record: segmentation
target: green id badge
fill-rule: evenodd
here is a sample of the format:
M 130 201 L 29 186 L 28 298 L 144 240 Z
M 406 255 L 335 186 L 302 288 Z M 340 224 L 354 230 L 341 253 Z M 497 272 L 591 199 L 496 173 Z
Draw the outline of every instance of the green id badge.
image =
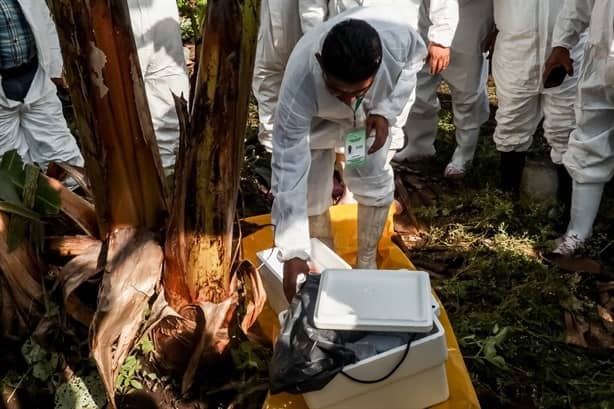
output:
M 365 129 L 360 129 L 351 132 L 346 135 L 344 140 L 345 148 L 346 167 L 351 168 L 355 168 L 363 165 L 366 161 L 366 136 Z

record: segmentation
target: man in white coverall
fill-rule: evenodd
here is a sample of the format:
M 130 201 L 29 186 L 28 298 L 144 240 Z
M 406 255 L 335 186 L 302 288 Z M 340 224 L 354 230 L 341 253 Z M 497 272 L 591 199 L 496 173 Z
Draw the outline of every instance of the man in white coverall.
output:
M 492 68 L 498 97 L 497 124 L 494 135 L 494 140 L 497 148 L 501 153 L 501 172 L 502 188 L 518 196 L 527 151 L 532 143 L 533 134 L 543 117 L 544 135 L 551 148 L 551 159 L 556 166 L 559 183 L 558 199 L 567 206 L 570 200 L 571 190 L 571 180 L 562 163 L 562 158 L 567 149 L 569 136 L 575 125 L 574 107 L 577 85 L 577 76 L 567 76 L 561 85 L 551 88 L 544 88 L 543 72 L 545 60 L 552 48 L 552 35 L 556 19 L 563 7 L 563 0 L 494 0 L 494 16 L 496 27 L 499 31 L 496 38 Z M 571 51 L 576 69 L 581 66 L 583 45 L 579 43 Z
M 147 96 L 150 111 L 163 166 L 167 174 L 171 173 L 174 167 L 176 153 L 179 142 L 179 123 L 173 95 L 188 97 L 189 89 L 189 81 L 186 69 L 181 38 L 177 5 L 175 0 L 128 0 L 131 22 Z
M 563 66 L 569 75 L 576 75 L 578 79 L 578 88 L 576 108 L 576 128 L 571 134 L 568 149 L 563 158 L 563 162 L 573 179 L 573 190 L 570 222 L 566 233 L 559 241 L 555 253 L 567 255 L 573 254 L 591 234 L 594 221 L 598 211 L 605 183 L 611 179 L 614 174 L 614 0 L 567 0 L 563 9 L 558 17 L 552 43 L 554 47 L 545 67 L 544 76 L 548 75 L 555 66 Z M 581 35 L 588 28 L 582 67 L 578 72 L 571 60 L 574 50 L 580 41 Z
M 426 48 L 416 31 L 391 8 L 355 8 L 333 18 L 310 31 L 298 42 L 290 58 L 282 84 L 273 132 L 272 187 L 275 198 L 272 209 L 272 222 L 275 226 L 275 244 L 284 263 L 284 289 L 289 300 L 296 290 L 296 280 L 309 271 L 307 263 L 310 254 L 309 219 L 326 218 L 330 238 L 330 223 L 328 209 L 331 204 L 332 175 L 335 158 L 335 147 L 343 142 L 347 148 L 355 140 L 354 149 L 346 152 L 348 162 L 345 177 L 358 202 L 358 250 L 356 268 L 376 268 L 376 250 L 394 193 L 393 172 L 388 160 L 388 150 L 401 147 L 403 140 L 401 127 L 405 122 L 414 93 L 416 74 L 422 67 L 426 54 Z
M 83 158 L 75 140 L 68 128 L 62 113 L 61 103 L 57 96 L 57 90 L 52 79 L 56 82 L 62 81 L 62 61 L 57 34 L 45 1 L 23 0 L 0 0 L 0 101 L 0 156 L 10 150 L 16 150 L 25 161 L 35 163 L 45 169 L 49 161 L 64 162 L 79 166 L 83 166 Z
M 284 72 L 289 56 L 296 43 L 302 35 L 298 11 L 298 0 L 261 0 L 260 23 L 253 75 L 252 90 L 258 103 L 259 125 L 259 141 L 268 151 L 272 151 L 272 137 L 275 109 Z
M 440 41 L 447 43 L 446 37 L 450 31 L 453 35 L 458 19 L 458 5 L 457 0 L 407 0 L 403 1 L 395 0 L 299 0 L 299 10 L 303 32 L 307 32 L 333 16 L 355 7 L 390 6 L 395 8 L 395 13 L 403 16 L 412 28 L 418 30 L 421 11 L 427 7 L 434 23 L 429 25 L 424 31 L 429 31 L 429 35 L 423 35 L 423 39 L 429 44 L 428 51 L 429 66 L 438 67 L 446 67 L 449 60 L 449 48 L 439 45 Z M 355 202 L 346 184 L 344 193 L 338 203 L 348 203 Z M 344 165 L 342 153 L 343 149 L 336 149 L 342 156 L 337 158 L 342 170 Z M 420 94 L 420 85 L 418 85 L 416 100 Z M 418 74 L 418 84 L 420 84 L 420 74 Z
M 435 155 L 434 144 L 438 127 L 440 105 L 437 95 L 437 90 L 443 78 L 450 87 L 457 145 L 452 157 L 444 172 L 444 176 L 460 176 L 465 173 L 466 165 L 473 159 L 478 141 L 480 127 L 489 118 L 489 106 L 487 89 L 488 63 L 482 49 L 482 44 L 492 28 L 492 0 L 458 0 L 458 26 L 449 25 L 447 30 L 441 29 L 437 38 L 431 33 L 433 10 L 427 16 L 428 0 L 421 10 L 420 23 L 420 32 L 424 39 L 450 47 L 449 65 L 438 66 L 432 62 L 426 65 L 418 75 L 418 82 L 416 100 L 411 110 L 405 130 L 407 146 L 395 156 L 395 160 L 417 160 Z

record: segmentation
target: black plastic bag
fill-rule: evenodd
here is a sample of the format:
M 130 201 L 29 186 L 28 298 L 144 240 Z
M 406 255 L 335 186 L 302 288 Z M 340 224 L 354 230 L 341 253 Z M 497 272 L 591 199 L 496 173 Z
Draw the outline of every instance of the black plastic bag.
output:
M 322 389 L 330 380 L 342 370 L 344 366 L 356 362 L 357 358 L 354 352 L 345 346 L 345 342 L 351 342 L 364 336 L 365 332 L 353 331 L 339 331 L 319 329 L 315 327 L 313 319 L 320 278 L 320 275 L 308 275 L 306 282 L 293 299 L 275 346 L 273 357 L 269 365 L 270 389 L 273 394 L 282 392 L 297 393 L 303 393 Z

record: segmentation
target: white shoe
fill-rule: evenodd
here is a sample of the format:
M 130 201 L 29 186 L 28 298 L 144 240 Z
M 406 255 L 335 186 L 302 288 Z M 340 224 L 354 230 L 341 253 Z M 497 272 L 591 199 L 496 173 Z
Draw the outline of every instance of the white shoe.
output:
M 464 176 L 466 170 L 465 170 L 464 166 L 460 166 L 452 162 L 450 162 L 446 167 L 444 171 L 444 177 L 452 178 L 456 177 L 460 177 Z
M 555 241 L 557 245 L 553 252 L 553 253 L 562 255 L 567 256 L 572 256 L 578 249 L 582 247 L 586 240 L 581 238 L 576 234 L 566 234 L 561 237 Z
M 423 148 L 417 148 L 412 146 L 408 146 L 403 149 L 399 151 L 393 156 L 392 160 L 397 163 L 406 162 L 416 162 L 424 160 L 429 159 L 435 156 L 436 152 L 434 147 L 435 146 L 431 145 Z

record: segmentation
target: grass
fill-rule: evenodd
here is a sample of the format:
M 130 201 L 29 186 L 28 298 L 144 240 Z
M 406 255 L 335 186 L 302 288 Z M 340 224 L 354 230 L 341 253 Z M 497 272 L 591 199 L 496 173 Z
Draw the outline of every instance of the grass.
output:
M 566 343 L 565 312 L 596 321 L 596 282 L 612 280 L 612 275 L 594 275 L 565 272 L 542 262 L 539 253 L 550 248 L 553 240 L 564 231 L 559 209 L 554 204 L 541 202 L 525 197 L 518 204 L 496 189 L 499 183 L 498 156 L 491 137 L 495 123 L 492 118 L 482 129 L 480 142 L 473 165 L 463 181 L 448 181 L 439 177 L 454 149 L 454 130 L 448 95 L 442 95 L 443 103 L 436 146 L 438 152 L 435 160 L 416 166 L 439 194 L 435 207 L 416 209 L 417 217 L 429 224 L 422 241 L 410 254 L 411 259 L 446 266 L 446 277 L 432 281 L 447 310 L 483 408 L 614 408 L 614 355 L 611 350 L 599 348 L 580 348 Z M 583 250 L 584 254 L 600 260 L 612 271 L 611 259 L 608 255 L 612 233 L 612 195 L 610 186 L 604 198 L 601 215 L 595 226 L 596 235 Z M 547 158 L 548 150 L 541 137 L 541 130 L 536 133 L 535 142 L 528 156 L 536 159 Z M 505 336 L 498 336 L 505 327 Z
M 612 274 L 596 275 L 565 272 L 543 262 L 538 254 L 551 248 L 553 242 L 564 230 L 560 209 L 552 203 L 541 202 L 525 197 L 516 203 L 499 190 L 499 157 L 492 140 L 495 113 L 483 127 L 474 163 L 463 180 L 445 180 L 441 175 L 454 149 L 454 129 L 449 95 L 443 93 L 435 159 L 419 164 L 416 169 L 438 194 L 436 206 L 416 209 L 417 217 L 429 225 L 421 241 L 409 254 L 411 259 L 445 267 L 445 273 L 432 281 L 449 315 L 482 406 L 486 408 L 597 408 L 601 409 L 614 408 L 614 355 L 611 350 L 596 347 L 580 348 L 566 342 L 565 313 L 596 321 L 597 282 L 612 281 Z M 612 244 L 614 213 L 612 186 L 607 187 L 593 238 L 588 242 L 583 254 L 599 260 L 612 272 L 613 268 Z M 250 120 L 247 162 L 244 173 L 242 192 L 255 192 L 247 184 L 259 175 L 253 169 L 266 166 L 269 156 L 257 154 L 256 125 Z M 539 128 L 528 158 L 547 161 L 549 151 Z M 261 212 L 263 200 L 246 193 L 242 204 L 257 203 Z M 497 100 L 492 100 L 494 113 Z

